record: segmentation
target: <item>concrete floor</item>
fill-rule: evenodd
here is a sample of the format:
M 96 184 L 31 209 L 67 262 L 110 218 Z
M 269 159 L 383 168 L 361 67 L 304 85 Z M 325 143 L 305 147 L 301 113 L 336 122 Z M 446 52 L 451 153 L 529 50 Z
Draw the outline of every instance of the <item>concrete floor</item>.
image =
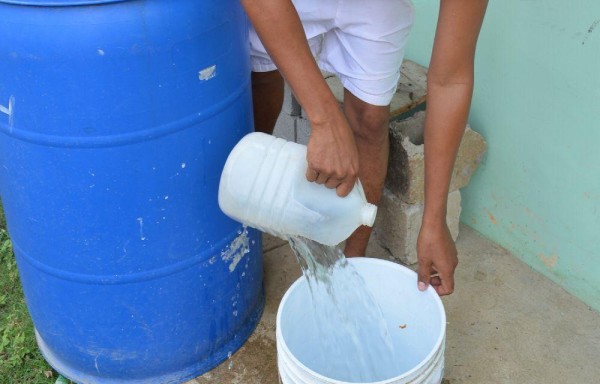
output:
M 454 294 L 443 299 L 448 319 L 447 331 L 445 384 L 474 383 L 549 383 L 590 384 L 600 382 L 600 315 L 547 279 L 533 271 L 505 250 L 480 236 L 470 228 L 463 226 L 457 243 L 461 263 L 456 273 L 457 287 Z M 280 300 L 287 289 L 302 273 L 288 245 L 280 240 L 266 236 L 264 241 L 266 306 L 264 314 L 255 332 L 241 349 L 228 360 L 212 371 L 186 384 L 216 383 L 221 384 L 275 384 L 279 382 L 277 371 L 275 335 L 275 316 Z M 369 257 L 384 254 L 373 241 L 368 252 Z

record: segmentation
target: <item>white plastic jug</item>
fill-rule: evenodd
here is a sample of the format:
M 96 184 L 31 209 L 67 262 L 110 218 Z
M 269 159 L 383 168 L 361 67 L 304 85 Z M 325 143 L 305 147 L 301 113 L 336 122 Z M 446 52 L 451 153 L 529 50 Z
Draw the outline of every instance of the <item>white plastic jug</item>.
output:
M 221 176 L 218 199 L 221 210 L 230 217 L 247 225 L 288 240 L 289 236 L 302 236 L 327 245 L 336 245 L 343 241 L 356 229 L 362 225 L 373 226 L 378 207 L 367 202 L 362 186 L 359 181 L 348 196 L 342 198 L 338 196 L 335 190 L 319 184 L 308 181 L 305 176 L 307 167 L 305 146 L 262 133 L 255 132 L 247 135 L 234 147 L 227 160 Z

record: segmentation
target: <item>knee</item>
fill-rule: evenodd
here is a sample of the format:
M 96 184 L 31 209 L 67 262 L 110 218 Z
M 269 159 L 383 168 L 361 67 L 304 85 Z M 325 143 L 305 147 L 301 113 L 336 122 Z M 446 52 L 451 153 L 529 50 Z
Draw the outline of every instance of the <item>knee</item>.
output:
M 386 144 L 388 139 L 389 112 L 389 108 L 365 104 L 359 108 L 355 108 L 351 113 L 347 113 L 348 118 L 354 133 L 356 139 L 366 144 L 381 146 Z

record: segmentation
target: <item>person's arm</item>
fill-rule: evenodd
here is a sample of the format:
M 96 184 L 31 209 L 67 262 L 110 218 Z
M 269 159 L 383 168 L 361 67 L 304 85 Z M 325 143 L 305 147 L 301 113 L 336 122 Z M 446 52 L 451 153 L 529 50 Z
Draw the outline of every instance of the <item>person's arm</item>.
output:
M 307 158 L 308 164 L 307 179 L 326 185 L 331 188 L 337 188 L 337 193 L 343 197 L 353 189 L 358 173 L 358 153 L 352 132 L 337 101 L 327 85 L 312 55 L 296 10 L 290 0 L 240 0 L 263 44 L 304 110 L 311 124 L 311 135 L 308 145 Z
M 418 269 L 419 289 L 424 290 L 430 283 L 440 295 L 452 294 L 454 287 L 454 272 L 458 262 L 456 248 L 446 223 L 447 199 L 454 163 L 467 121 L 473 89 L 475 48 L 487 5 L 487 0 L 441 0 L 438 22 L 428 76 L 427 108 L 424 137 L 425 147 L 425 205 L 422 224 L 417 246 L 419 264 Z

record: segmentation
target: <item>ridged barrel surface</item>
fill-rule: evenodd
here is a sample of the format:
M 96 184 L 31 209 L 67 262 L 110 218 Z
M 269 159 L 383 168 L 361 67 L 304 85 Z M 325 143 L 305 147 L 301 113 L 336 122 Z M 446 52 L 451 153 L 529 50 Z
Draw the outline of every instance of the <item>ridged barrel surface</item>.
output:
M 88 383 L 179 382 L 208 370 L 237 349 L 253 330 L 262 309 L 262 260 L 259 234 L 225 217 L 217 205 L 218 181 L 227 156 L 237 141 L 252 129 L 246 20 L 238 0 L 202 1 L 147 1 L 0 1 L 0 189 L 28 306 L 43 354 L 58 371 L 75 381 Z

